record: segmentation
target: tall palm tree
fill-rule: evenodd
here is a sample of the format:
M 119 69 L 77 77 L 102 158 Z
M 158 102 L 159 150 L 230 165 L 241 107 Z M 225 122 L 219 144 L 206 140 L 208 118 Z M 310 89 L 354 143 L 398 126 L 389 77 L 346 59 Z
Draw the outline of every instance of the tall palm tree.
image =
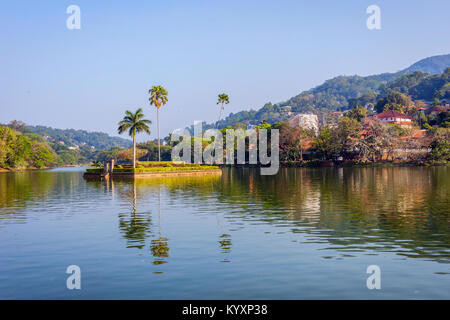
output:
M 221 115 L 223 110 L 224 110 L 224 104 L 229 104 L 229 98 L 227 94 L 223 93 L 218 95 L 218 100 L 217 104 L 221 104 L 221 108 L 220 110 L 218 122 L 217 121 L 217 128 L 221 119 Z
M 168 92 L 164 87 L 160 86 L 152 86 L 152 87 L 149 91 L 150 96 L 149 101 L 150 101 L 150 105 L 154 105 L 157 109 L 157 120 L 158 142 L 158 160 L 161 161 L 160 152 L 160 136 L 159 115 L 159 108 L 167 103 L 168 99 L 167 97 L 168 93 Z
M 128 110 L 125 113 L 125 117 L 117 124 L 119 125 L 118 129 L 118 133 L 121 134 L 128 130 L 129 135 L 133 137 L 133 168 L 137 167 L 136 166 L 136 133 L 145 132 L 150 134 L 149 126 L 152 122 L 150 120 L 144 119 L 144 115 L 141 107 L 134 113 Z

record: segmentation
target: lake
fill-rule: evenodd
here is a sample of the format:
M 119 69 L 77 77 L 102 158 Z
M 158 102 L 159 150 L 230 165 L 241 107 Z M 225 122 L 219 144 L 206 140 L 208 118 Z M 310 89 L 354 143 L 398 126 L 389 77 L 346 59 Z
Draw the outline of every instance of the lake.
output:
M 0 174 L 0 299 L 450 299 L 450 167 L 391 167 L 386 168 L 285 168 L 274 176 L 261 176 L 258 169 L 243 168 L 223 169 L 223 175 L 215 177 L 185 177 L 145 180 L 86 181 L 82 175 L 84 168 L 69 168 L 41 171 L 31 171 Z M 81 269 L 81 290 L 69 290 L 66 286 L 66 268 L 75 264 Z M 381 289 L 368 290 L 366 283 L 367 268 L 372 265 L 380 266 Z

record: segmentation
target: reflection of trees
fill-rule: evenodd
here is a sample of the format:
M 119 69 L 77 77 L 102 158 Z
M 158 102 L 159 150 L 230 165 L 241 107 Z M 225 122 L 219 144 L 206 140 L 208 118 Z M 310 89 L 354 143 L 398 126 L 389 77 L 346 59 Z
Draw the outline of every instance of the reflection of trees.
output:
M 229 234 L 221 234 L 219 242 L 221 250 L 222 248 L 222 253 L 227 253 L 231 252 L 232 241 L 231 240 L 231 235 Z
M 136 185 L 133 181 L 129 186 L 129 190 L 121 194 L 131 199 L 132 207 L 132 213 L 123 213 L 119 214 L 119 227 L 121 231 L 124 238 L 127 239 L 127 248 L 137 248 L 142 249 L 145 245 L 146 240 L 151 234 L 151 230 L 152 222 L 150 212 L 138 213 L 137 206 L 137 194 Z M 113 180 L 110 180 L 112 185 L 114 185 Z
M 276 224 L 287 218 L 294 232 L 310 233 L 325 239 L 337 249 L 348 250 L 369 248 L 380 251 L 386 251 L 401 247 L 404 254 L 413 257 L 440 259 L 449 257 L 448 251 L 450 244 L 448 205 L 450 177 L 450 168 L 400 167 L 388 168 L 354 168 L 280 169 L 278 176 L 261 176 L 258 171 L 246 168 L 225 171 L 219 189 L 219 200 L 227 202 L 234 198 L 244 209 L 247 203 L 253 206 L 247 211 L 261 215 L 258 219 Z M 276 219 L 270 216 L 283 213 Z
M 209 205 L 221 214 L 220 219 L 252 219 L 277 226 L 290 226 L 292 231 L 310 235 L 321 241 L 326 241 L 331 249 L 346 251 L 358 250 L 395 251 L 412 257 L 429 258 L 440 261 L 449 257 L 448 251 L 450 244 L 448 205 L 450 177 L 450 168 L 445 167 L 433 168 L 411 167 L 407 168 L 395 167 L 382 167 L 378 168 L 298 168 L 280 169 L 278 176 L 261 176 L 258 168 L 224 169 L 222 177 L 181 177 L 135 181 L 139 193 L 147 195 L 158 193 L 158 198 L 163 187 L 168 197 L 168 201 L 182 201 L 192 207 Z M 168 239 L 162 236 L 161 225 L 159 221 L 157 238 L 151 240 L 150 250 L 155 259 L 155 263 L 165 263 L 169 254 Z M 219 226 L 219 247 L 222 253 L 229 253 L 231 249 L 231 235 Z M 142 228 L 141 232 L 134 227 L 144 220 L 133 225 L 128 222 L 127 237 L 133 239 L 132 235 L 142 238 L 149 237 L 149 229 Z M 158 211 L 159 220 L 161 219 L 159 198 Z
M 159 186 L 158 191 L 158 238 L 151 241 L 150 249 L 155 259 L 154 262 L 155 265 L 167 263 L 167 259 L 164 259 L 169 257 L 169 253 L 168 238 L 161 237 L 161 189 Z
M 0 219 L 8 219 L 8 215 L 15 215 L 23 212 L 23 208 L 30 206 L 37 206 L 48 200 L 57 190 L 58 196 L 71 198 L 74 193 L 74 189 L 79 185 L 81 178 L 78 172 L 70 172 L 60 173 L 56 172 L 35 170 L 37 171 L 29 171 L 5 173 L 0 173 Z M 10 216 L 13 218 L 17 220 L 14 216 Z

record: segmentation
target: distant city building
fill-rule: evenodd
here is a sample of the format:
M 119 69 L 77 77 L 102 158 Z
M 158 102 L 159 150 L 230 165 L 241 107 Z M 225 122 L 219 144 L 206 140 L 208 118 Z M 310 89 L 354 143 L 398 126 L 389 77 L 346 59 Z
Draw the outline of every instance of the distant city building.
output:
M 412 125 L 412 117 L 395 110 L 388 110 L 374 116 L 374 118 L 379 120 L 382 122 L 390 124 L 405 125 Z
M 314 131 L 316 135 L 318 135 L 319 129 L 319 125 L 318 116 L 314 114 L 297 114 L 288 119 L 289 124 L 294 127 L 297 126 L 303 128 L 303 129 L 312 130 Z

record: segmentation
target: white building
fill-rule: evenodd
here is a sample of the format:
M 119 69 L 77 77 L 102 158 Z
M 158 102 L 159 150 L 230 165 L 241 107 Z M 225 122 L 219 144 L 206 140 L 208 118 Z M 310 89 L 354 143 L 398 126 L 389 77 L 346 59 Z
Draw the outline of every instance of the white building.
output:
M 303 129 L 309 130 L 313 130 L 317 136 L 319 132 L 319 125 L 318 116 L 314 114 L 297 114 L 288 119 L 289 124 L 294 127 L 297 126 L 301 127 Z

